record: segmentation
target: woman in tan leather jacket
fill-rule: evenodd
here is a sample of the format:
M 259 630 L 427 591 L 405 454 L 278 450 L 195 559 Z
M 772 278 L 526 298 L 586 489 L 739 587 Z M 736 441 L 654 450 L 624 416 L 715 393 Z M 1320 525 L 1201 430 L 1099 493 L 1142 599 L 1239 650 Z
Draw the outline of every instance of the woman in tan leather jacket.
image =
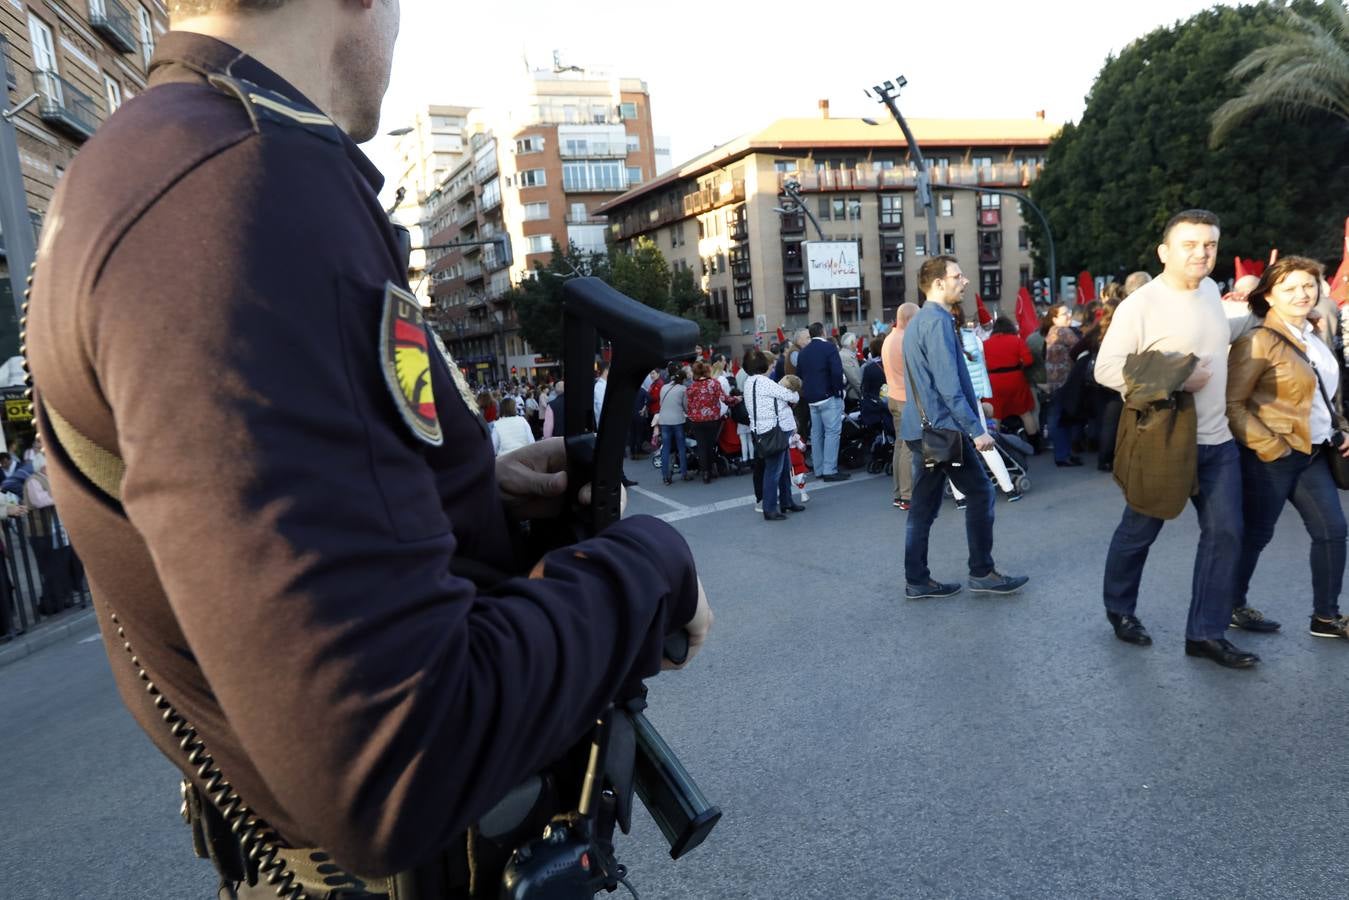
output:
M 1320 263 L 1301 257 L 1284 257 L 1268 268 L 1247 298 L 1252 311 L 1265 321 L 1231 345 L 1228 369 L 1227 413 L 1234 436 L 1241 446 L 1244 527 L 1243 550 L 1237 573 L 1237 605 L 1243 605 L 1260 552 L 1269 542 L 1285 502 L 1290 500 L 1304 521 L 1312 541 L 1311 558 L 1313 605 L 1310 634 L 1321 637 L 1349 638 L 1349 617 L 1339 615 L 1338 601 L 1346 562 L 1346 522 L 1326 455 L 1337 452 L 1349 457 L 1349 425 L 1340 411 L 1339 368 L 1334 353 L 1320 338 L 1308 318 L 1318 301 L 1323 271 Z

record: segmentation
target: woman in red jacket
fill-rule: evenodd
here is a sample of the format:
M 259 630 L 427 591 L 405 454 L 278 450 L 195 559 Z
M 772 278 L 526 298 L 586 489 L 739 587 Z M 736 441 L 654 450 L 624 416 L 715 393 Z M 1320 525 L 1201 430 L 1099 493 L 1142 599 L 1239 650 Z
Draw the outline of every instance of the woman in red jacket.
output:
M 728 399 L 719 382 L 711 377 L 711 368 L 705 361 L 699 360 L 693 364 L 693 381 L 686 390 L 687 417 L 697 444 L 698 461 L 704 483 L 708 483 L 714 477 L 712 455 L 720 429 L 720 421 L 723 415 L 723 405 Z
M 1028 424 L 1026 415 L 1034 409 L 1035 403 L 1026 371 L 1032 364 L 1033 358 L 1029 347 L 1019 335 L 1014 322 L 1000 316 L 994 323 L 991 336 L 984 343 L 985 357 L 993 392 L 994 417 L 1001 420 L 1009 416 L 1021 417 L 1024 424 Z

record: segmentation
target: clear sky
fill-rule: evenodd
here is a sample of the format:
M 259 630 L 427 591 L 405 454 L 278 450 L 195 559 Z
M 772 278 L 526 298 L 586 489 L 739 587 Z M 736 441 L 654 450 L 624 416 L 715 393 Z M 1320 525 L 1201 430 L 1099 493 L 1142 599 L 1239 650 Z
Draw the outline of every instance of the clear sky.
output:
M 408 122 L 413 109 L 433 103 L 502 108 L 514 97 L 526 66 L 550 66 L 555 49 L 564 65 L 603 67 L 620 76 L 645 78 L 650 91 L 655 134 L 669 136 L 675 164 L 779 118 L 814 116 L 819 98 L 829 98 L 833 115 L 884 117 L 887 111 L 862 93 L 864 88 L 903 73 L 909 83 L 900 96 L 900 108 L 908 117 L 1028 117 L 1043 109 L 1055 123 L 1079 119 L 1090 87 L 1106 59 L 1142 35 L 1216 4 L 1197 0 L 1023 0 L 946 0 L 831 3 L 782 2 L 767 4 L 698 0 L 630 3 L 454 0 L 402 0 L 402 28 L 381 128 L 386 132 Z M 388 174 L 392 141 L 381 136 L 364 148 Z

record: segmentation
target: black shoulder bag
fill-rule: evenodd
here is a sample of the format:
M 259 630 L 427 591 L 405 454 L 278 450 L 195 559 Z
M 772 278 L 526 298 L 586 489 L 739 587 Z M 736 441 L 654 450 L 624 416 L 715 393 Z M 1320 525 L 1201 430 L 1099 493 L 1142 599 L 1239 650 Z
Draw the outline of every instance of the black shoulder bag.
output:
M 1306 352 L 1280 331 L 1263 325 L 1259 328 L 1270 332 L 1282 340 L 1312 368 L 1322 397 L 1334 421 L 1336 406 L 1327 391 L 1315 364 Z M 1326 456 L 1333 479 L 1339 489 L 1349 491 L 1349 460 L 1344 457 L 1333 443 L 1328 450 Z
M 964 434 L 958 430 L 935 428 L 926 415 L 920 396 L 917 383 L 913 376 L 913 371 L 906 357 L 905 362 L 905 375 L 908 392 L 918 407 L 922 427 L 921 444 L 923 466 L 928 469 L 935 469 L 948 466 L 959 467 L 963 465 Z
M 778 424 L 778 399 L 774 397 L 774 419 L 772 427 L 768 431 L 761 433 L 755 432 L 752 436 L 756 453 L 763 457 L 783 452 L 788 448 L 788 434 Z M 752 400 L 756 415 L 758 410 L 757 403 L 757 381 L 753 388 Z

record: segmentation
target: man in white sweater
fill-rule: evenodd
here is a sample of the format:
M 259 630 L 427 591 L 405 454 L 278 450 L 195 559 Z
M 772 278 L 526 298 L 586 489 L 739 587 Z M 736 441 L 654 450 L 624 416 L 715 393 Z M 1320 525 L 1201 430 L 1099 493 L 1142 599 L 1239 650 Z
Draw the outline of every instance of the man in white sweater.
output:
M 1231 625 L 1255 631 L 1275 631 L 1279 626 L 1248 607 L 1233 609 L 1233 578 L 1242 539 L 1242 505 L 1239 455 L 1225 416 L 1228 344 L 1241 330 L 1241 320 L 1227 320 L 1217 284 L 1208 277 L 1214 268 L 1220 230 L 1217 216 L 1205 210 L 1186 210 L 1167 223 L 1158 253 L 1164 268 L 1162 275 L 1140 288 L 1119 305 L 1100 349 L 1094 373 L 1098 383 L 1125 394 L 1124 363 L 1129 355 L 1150 350 L 1195 354 L 1200 362 L 1183 389 L 1194 394 L 1197 421 L 1199 493 L 1191 499 L 1198 513 L 1201 534 L 1196 558 L 1186 633 L 1186 655 L 1205 657 L 1230 668 L 1249 668 L 1260 658 L 1235 646 L 1223 636 Z M 1120 640 L 1139 645 L 1151 644 L 1151 638 L 1134 612 L 1147 553 L 1165 522 L 1127 507 L 1108 549 L 1103 592 L 1107 616 Z

